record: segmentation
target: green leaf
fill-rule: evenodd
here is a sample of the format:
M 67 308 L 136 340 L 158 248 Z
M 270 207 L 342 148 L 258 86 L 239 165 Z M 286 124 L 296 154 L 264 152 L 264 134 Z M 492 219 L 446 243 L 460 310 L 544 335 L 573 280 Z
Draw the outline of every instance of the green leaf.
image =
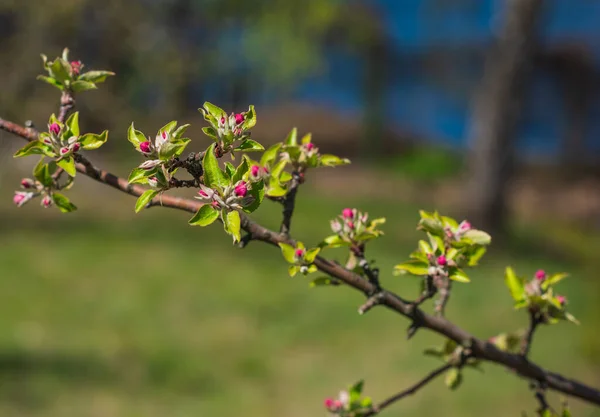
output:
M 575 324 L 579 325 L 580 323 L 573 315 L 567 312 L 565 312 L 565 318 L 569 321 Z
M 395 275 L 408 273 L 414 275 L 421 276 L 428 275 L 429 264 L 419 261 L 409 261 L 404 263 L 396 265 L 394 268 L 394 273 Z
M 187 222 L 193 226 L 199 226 L 203 227 L 207 226 L 211 224 L 218 219 L 219 215 L 219 211 L 210 205 L 207 204 L 200 207 L 196 214 Z
M 279 197 L 283 196 L 287 193 L 287 189 L 282 187 L 276 179 L 272 178 L 269 182 L 269 186 L 268 188 L 267 195 L 271 197 Z
M 468 259 L 468 266 L 474 266 L 478 265 L 479 260 L 483 257 L 487 250 L 485 247 L 481 246 L 476 248 L 475 248 L 473 252 L 469 254 Z
M 445 379 L 445 383 L 448 388 L 452 390 L 454 390 L 458 388 L 462 382 L 462 374 L 458 368 L 451 368 L 447 373 Z
M 285 145 L 292 146 L 296 146 L 297 144 L 297 128 L 293 128 L 284 141 Z
M 52 175 L 55 171 L 57 166 L 55 161 L 51 161 L 49 164 L 44 163 L 44 158 L 42 157 L 38 163 L 34 168 L 33 173 L 35 178 L 46 187 L 52 186 L 54 181 Z
M 70 80 L 70 64 L 61 58 L 58 58 L 53 62 L 49 65 L 50 75 L 58 81 L 64 84 L 65 81 Z
M 83 92 L 85 91 L 97 89 L 97 87 L 94 83 L 85 81 L 75 81 L 71 83 L 71 89 L 75 92 Z
M 209 102 L 205 102 L 203 106 L 209 114 L 218 119 L 219 118 L 223 116 L 226 116 L 226 112 L 224 110 L 217 106 Z
M 233 210 L 227 213 L 225 217 L 223 218 L 224 222 L 224 227 L 227 233 L 232 234 L 234 243 L 239 242 L 241 238 L 240 232 L 241 226 L 241 222 L 240 215 L 238 211 Z
M 83 149 L 88 150 L 93 150 L 97 149 L 103 145 L 107 141 L 108 137 L 108 131 L 106 130 L 100 134 L 96 134 L 88 133 L 83 135 L 79 140 Z
M 304 258 L 307 263 L 313 263 L 316 257 L 320 251 L 321 249 L 317 247 L 318 248 L 313 248 L 306 251 Z
M 481 245 L 489 245 L 491 242 L 491 236 L 485 232 L 484 232 L 480 230 L 471 229 L 464 234 L 463 237 L 471 240 L 474 244 Z
M 250 105 L 248 110 L 245 115 L 245 120 L 242 126 L 242 130 L 247 130 L 255 126 L 257 121 L 257 119 L 255 109 L 253 105 Z
M 51 147 L 39 141 L 34 141 L 29 143 L 15 153 L 13 157 L 20 157 L 37 154 L 40 155 L 44 155 L 52 157 L 56 156 Z
M 61 212 L 65 213 L 74 211 L 77 209 L 75 205 L 71 203 L 69 199 L 65 196 L 59 193 L 55 192 L 51 196 L 54 203 L 59 209 Z
M 72 156 L 68 156 L 57 161 L 57 165 L 60 167 L 72 177 L 75 177 L 76 173 L 75 162 Z
M 323 166 L 327 166 L 331 167 L 350 164 L 350 160 L 346 158 L 341 158 L 337 156 L 328 154 L 325 154 L 320 156 L 319 160 L 321 165 Z
M 445 355 L 445 353 L 441 351 L 437 348 L 426 348 L 423 352 L 424 355 L 439 358 L 443 358 Z
M 140 143 L 144 142 L 147 140 L 143 133 L 139 131 L 134 128 L 134 124 L 132 121 L 132 123 L 128 129 L 128 140 L 137 148 L 135 149 L 139 149 L 139 147 Z
M 315 279 L 310 282 L 309 287 L 324 286 L 336 285 L 338 283 L 331 278 L 326 276 L 322 276 Z
M 430 244 L 423 240 L 421 240 L 418 242 L 419 250 L 422 252 L 426 254 L 429 254 L 434 252 Z
M 298 272 L 299 271 L 299 267 L 294 265 L 290 265 L 288 268 L 288 275 L 289 273 L 290 277 L 294 277 Z
M 238 169 L 234 169 L 234 173 L 232 176 L 232 184 L 234 184 L 243 179 L 244 175 L 248 172 L 249 168 L 247 160 L 244 157 L 242 161 L 240 164 L 237 168 Z
M 569 275 L 565 273 L 558 273 L 552 275 L 548 277 L 543 281 L 541 285 L 542 289 L 546 290 L 547 289 L 551 286 L 561 281 Z
M 459 225 L 457 221 L 454 219 L 450 217 L 446 216 L 441 216 L 441 219 L 444 226 L 448 226 L 452 228 L 453 229 L 457 229 Z
M 282 254 L 286 261 L 293 264 L 295 263 L 295 248 L 292 246 L 288 244 L 284 243 L 280 243 L 278 244 L 282 250 Z
M 351 244 L 352 243 L 346 241 L 338 235 L 331 235 L 327 237 L 326 237 L 320 245 L 321 247 L 325 247 L 334 248 L 345 246 L 350 246 Z
M 173 130 L 172 137 L 175 139 L 181 139 L 181 138 L 183 135 L 191 125 L 189 124 L 185 124 L 178 127 L 174 132 Z
M 282 143 L 276 143 L 267 149 L 263 154 L 260 160 L 260 166 L 264 166 L 269 164 L 276 159 L 279 151 L 282 145 Z
M 465 283 L 469 283 L 471 281 L 470 280 L 467 274 L 462 270 L 458 268 L 454 267 L 450 268 L 449 269 L 449 278 L 452 280 L 459 282 Z
M 137 199 L 135 207 L 135 212 L 137 213 L 147 206 L 154 197 L 159 194 L 159 190 L 147 190 Z
M 95 70 L 97 71 L 89 71 L 82 74 L 78 77 L 78 80 L 83 81 L 94 83 L 101 83 L 105 81 L 108 76 L 114 76 L 116 73 L 109 71 Z
M 205 134 L 211 138 L 216 141 L 218 140 L 218 135 L 216 130 L 212 127 L 203 127 L 202 130 Z
M 264 147 L 259 143 L 255 141 L 250 139 L 245 139 L 247 140 L 242 141 L 239 146 L 233 149 L 245 152 L 259 151 L 263 151 Z
M 186 138 L 164 143 L 160 148 L 159 153 L 159 158 L 164 161 L 168 160 L 174 157 L 181 155 L 185 149 L 185 147 L 192 141 Z
M 59 82 L 55 79 L 47 76 L 41 75 L 39 75 L 36 77 L 38 81 L 39 80 L 43 81 L 57 88 L 62 91 L 63 89 L 64 91 L 64 86 Z
M 364 385 L 364 380 L 359 380 L 359 381 L 352 386 L 351 386 L 349 391 L 350 397 L 350 402 L 353 402 L 357 400 L 360 396 L 362 392 Z
M 131 172 L 128 178 L 128 182 L 131 184 L 135 183 L 139 183 L 143 184 L 147 183 L 147 178 L 152 176 L 155 174 L 155 170 L 147 170 L 137 167 L 139 168 L 134 168 Z
M 65 124 L 73 135 L 74 136 L 79 136 L 80 132 L 79 125 L 79 112 L 74 112 L 67 120 Z
M 515 272 L 511 267 L 507 267 L 505 271 L 505 283 L 509 290 L 512 297 L 515 301 L 519 301 L 525 298 L 525 293 L 524 284 L 523 280 L 516 276 Z
M 364 397 L 360 402 L 360 406 L 363 408 L 370 408 L 372 405 L 372 399 L 369 397 Z
M 203 160 L 204 177 L 205 185 L 211 188 L 215 188 L 215 185 L 222 188 L 229 185 L 229 181 L 226 175 L 220 168 L 216 157 L 214 152 L 216 144 L 213 143 L 207 150 L 205 153 Z
M 158 135 L 159 134 L 160 135 L 164 132 L 168 134 L 166 135 L 171 135 L 177 124 L 177 121 L 171 121 L 159 129 Z
M 249 191 L 249 195 L 254 196 L 254 201 L 248 206 L 243 208 L 243 211 L 247 213 L 251 213 L 255 211 L 261 204 L 264 198 L 265 191 L 264 188 L 264 181 L 260 179 L 260 181 L 252 183 L 252 187 Z
M 234 176 L 236 168 L 230 162 L 226 162 L 225 165 L 225 172 L 228 177 L 231 178 Z
M 436 219 L 424 218 L 419 222 L 420 228 L 436 236 L 443 236 L 443 227 L 442 222 Z

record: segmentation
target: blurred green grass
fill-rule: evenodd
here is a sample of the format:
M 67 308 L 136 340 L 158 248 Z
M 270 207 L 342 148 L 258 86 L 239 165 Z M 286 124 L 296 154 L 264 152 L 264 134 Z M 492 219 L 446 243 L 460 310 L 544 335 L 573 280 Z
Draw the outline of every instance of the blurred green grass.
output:
M 346 288 L 309 288 L 307 278 L 286 276 L 286 266 L 277 249 L 254 241 L 244 250 L 235 249 L 217 225 L 204 229 L 188 227 L 186 213 L 156 208 L 134 216 L 133 199 L 108 191 L 94 199 L 80 201 L 80 210 L 70 216 L 27 206 L 20 210 L 3 208 L 0 240 L 0 415 L 39 416 L 290 416 L 325 415 L 321 400 L 360 378 L 366 378 L 365 392 L 378 401 L 408 386 L 439 363 L 421 355 L 422 349 L 442 341 L 424 330 L 408 343 L 405 339 L 407 321 L 381 308 L 360 317 L 356 312 L 364 298 Z M 599 338 L 595 332 L 598 316 L 595 301 L 599 286 L 593 279 L 594 263 L 544 255 L 526 244 L 511 252 L 495 248 L 474 273 L 472 284 L 455 286 L 447 316 L 478 336 L 485 337 L 526 325 L 525 315 L 512 311 L 503 282 L 503 267 L 509 263 L 524 275 L 543 267 L 551 271 L 568 270 L 573 276 L 560 285 L 582 325 L 578 327 L 564 323 L 540 330 L 531 357 L 549 368 L 590 383 L 600 384 Z M 387 217 L 386 236 L 369 247 L 369 254 L 381 266 L 384 285 L 411 299 L 417 294 L 417 279 L 391 276 L 392 265 L 404 260 L 416 244 L 417 207 L 394 201 L 365 201 L 353 196 L 342 202 L 301 191 L 292 229 L 295 236 L 309 244 L 317 243 L 327 230 L 328 221 L 345 206 L 358 206 L 374 215 Z M 498 366 L 485 365 L 485 375 L 470 371 L 461 390 L 448 392 L 441 379 L 382 415 L 515 416 L 525 409 L 531 414 L 537 406 L 525 383 Z M 256 215 L 261 222 L 275 228 L 280 217 L 278 206 L 266 204 Z M 600 416 L 598 411 L 577 401 L 571 402 L 576 416 Z M 113 196 L 116 207 L 106 212 L 100 201 Z M 96 185 L 81 181 L 87 192 L 94 193 Z M 331 250 L 328 255 L 342 260 L 343 252 Z

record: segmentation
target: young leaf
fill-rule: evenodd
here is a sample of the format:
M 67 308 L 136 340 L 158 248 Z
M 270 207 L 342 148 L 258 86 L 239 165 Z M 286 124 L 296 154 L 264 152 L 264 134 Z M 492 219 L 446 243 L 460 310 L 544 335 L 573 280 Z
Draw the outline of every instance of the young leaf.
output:
M 234 173 L 232 176 L 232 183 L 234 184 L 243 179 L 244 175 L 248 172 L 249 168 L 246 158 L 243 158 L 242 162 L 240 164 L 237 168 L 238 169 L 234 169 Z
M 211 224 L 218 219 L 219 215 L 219 211 L 214 208 L 210 205 L 206 204 L 206 205 L 201 206 L 197 213 L 187 222 L 193 226 L 199 226 L 203 227 L 207 226 Z
M 255 141 L 250 139 L 245 139 L 247 140 L 242 141 L 239 146 L 233 149 L 245 152 L 260 151 L 264 150 L 264 147 L 259 143 Z
M 56 162 L 53 161 L 48 164 L 44 164 L 44 160 L 43 156 L 35 167 L 34 166 L 33 172 L 35 179 L 42 183 L 46 187 L 50 187 L 53 183 L 52 174 L 56 168 Z M 52 167 L 50 166 L 52 163 Z
M 260 161 L 260 165 L 263 166 L 269 164 L 276 159 L 279 151 L 282 145 L 282 143 L 276 143 L 267 149 L 263 154 Z
M 93 150 L 97 149 L 103 145 L 107 141 L 108 137 L 108 131 L 106 130 L 99 134 L 95 134 L 89 133 L 85 134 L 81 137 L 79 141 L 85 150 Z
M 75 136 L 79 136 L 80 132 L 79 125 L 79 112 L 74 112 L 67 120 L 65 124 L 68 128 L 74 137 Z
M 310 282 L 309 287 L 324 286 L 336 285 L 338 283 L 331 278 L 326 276 L 322 276 L 315 279 Z
M 140 183 L 142 184 L 147 183 L 147 178 L 155 174 L 153 170 L 147 170 L 137 167 L 139 168 L 134 168 L 131 172 L 129 176 L 128 181 L 130 184 L 136 183 Z
M 49 65 L 50 75 L 58 81 L 64 84 L 65 81 L 70 80 L 70 66 L 68 62 L 60 58 L 58 58 L 53 62 Z
M 63 195 L 59 193 L 54 192 L 51 197 L 54 203 L 59 209 L 61 212 L 65 213 L 74 211 L 77 209 L 75 205 L 71 203 L 69 199 Z
M 288 275 L 289 273 L 290 277 L 293 277 L 298 273 L 299 269 L 300 268 L 294 265 L 290 265 L 288 268 Z
M 318 248 L 313 248 L 307 251 L 304 257 L 305 261 L 308 263 L 313 263 L 316 257 L 320 251 L 320 248 L 316 247 Z
M 468 231 L 462 236 L 464 237 L 471 240 L 474 244 L 481 245 L 489 245 L 491 242 L 491 236 L 485 232 L 478 230 L 472 229 Z
M 547 289 L 551 286 L 561 281 L 569 275 L 565 273 L 558 273 L 552 275 L 548 277 L 543 281 L 541 285 L 542 289 L 546 290 Z
M 264 180 L 259 181 L 252 184 L 252 188 L 250 189 L 249 194 L 254 197 L 254 201 L 249 205 L 243 208 L 243 211 L 247 213 L 251 213 L 255 211 L 259 207 L 263 200 L 265 192 L 264 187 Z
M 144 135 L 141 131 L 135 130 L 133 121 L 128 130 L 128 139 L 138 150 L 139 148 L 140 143 L 147 141 Z
M 434 251 L 430 244 L 423 240 L 420 240 L 418 243 L 419 249 L 422 253 L 427 254 L 433 253 Z
M 292 246 L 288 244 L 284 243 L 280 243 L 278 244 L 282 250 L 282 254 L 286 261 L 293 264 L 295 263 L 295 248 Z
M 97 87 L 94 83 L 85 81 L 75 81 L 71 83 L 71 89 L 75 92 L 81 92 L 90 90 L 97 89 Z
M 159 194 L 159 190 L 147 190 L 140 196 L 136 202 L 135 208 L 135 212 L 137 213 L 147 206 L 147 205 L 155 196 Z
M 445 382 L 447 387 L 452 390 L 454 390 L 458 388 L 462 382 L 462 375 L 461 371 L 457 368 L 451 368 L 447 373 L 445 378 Z
M 352 244 L 351 243 L 344 240 L 338 235 L 333 235 L 326 237 L 323 241 L 319 246 L 324 247 L 335 248 L 343 246 L 349 246 Z
M 297 128 L 293 128 L 286 138 L 284 143 L 288 146 L 296 146 L 297 144 Z
M 222 187 L 229 185 L 229 181 L 226 175 L 220 168 L 216 157 L 214 152 L 216 144 L 215 146 L 214 142 L 206 151 L 203 159 L 204 177 L 205 185 L 213 189 L 215 186 Z
M 241 226 L 240 215 L 238 211 L 233 210 L 227 213 L 223 219 L 224 221 L 224 225 L 226 232 L 232 235 L 234 243 L 239 242 L 241 238 L 240 233 Z
M 505 283 L 509 290 L 512 297 L 515 301 L 519 301 L 525 298 L 525 294 L 524 283 L 521 279 L 517 277 L 514 271 L 511 267 L 507 267 L 505 271 Z
M 96 70 L 98 71 L 89 71 L 79 76 L 77 80 L 85 81 L 97 84 L 105 81 L 108 76 L 113 76 L 116 74 L 113 72 Z
M 414 275 L 421 276 L 428 275 L 429 264 L 419 261 L 409 261 L 404 263 L 396 265 L 394 268 L 394 273 L 395 275 L 408 273 Z
M 51 147 L 39 141 L 34 141 L 29 143 L 15 153 L 13 157 L 20 157 L 37 154 L 40 155 L 44 155 L 52 157 L 56 156 Z
M 349 391 L 350 395 L 350 401 L 353 402 L 357 400 L 360 396 L 362 392 L 364 384 L 364 380 L 359 380 L 359 381 L 352 386 L 351 386 Z
M 245 115 L 245 120 L 242 126 L 242 130 L 247 130 L 255 126 L 257 121 L 255 109 L 253 105 L 250 105 L 248 110 Z
M 76 173 L 75 162 L 72 156 L 71 156 L 64 158 L 57 161 L 57 165 L 62 168 L 66 173 L 72 177 L 75 177 Z
M 43 81 L 57 88 L 62 91 L 63 89 L 64 91 L 64 86 L 59 82 L 55 79 L 47 76 L 41 75 L 37 75 L 36 79 Z
M 202 130 L 205 134 L 211 138 L 216 141 L 218 140 L 218 135 L 216 130 L 212 127 L 203 127 Z
M 341 158 L 337 156 L 328 154 L 325 154 L 320 156 L 319 161 L 320 161 L 320 165 L 324 166 L 333 167 L 337 166 L 350 164 L 350 160 L 346 158 Z
M 219 118 L 226 115 L 225 111 L 219 107 L 209 102 L 205 102 L 203 106 L 209 114 L 218 119 Z
M 465 283 L 469 283 L 470 279 L 469 278 L 465 272 L 458 268 L 449 268 L 449 278 L 452 280 L 459 282 Z

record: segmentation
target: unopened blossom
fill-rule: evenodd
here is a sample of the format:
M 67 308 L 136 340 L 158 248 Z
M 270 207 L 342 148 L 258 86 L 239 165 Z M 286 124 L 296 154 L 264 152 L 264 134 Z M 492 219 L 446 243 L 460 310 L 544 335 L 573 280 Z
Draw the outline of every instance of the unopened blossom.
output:
M 72 73 L 75 75 L 79 75 L 81 70 L 82 64 L 82 62 L 80 61 L 73 61 L 69 64 L 71 65 Z
M 332 231 L 335 233 L 339 233 L 341 232 L 343 228 L 340 222 L 336 219 L 330 222 Z
M 60 153 L 63 155 L 64 155 L 70 152 L 70 151 L 69 147 L 64 147 L 60 149 Z
M 149 141 L 145 141 L 140 143 L 140 151 L 143 153 L 148 154 L 152 152 L 152 146 L 150 142 Z
M 53 133 L 55 135 L 59 135 L 61 130 L 61 128 L 59 124 L 55 122 L 49 125 L 49 132 Z
M 566 301 L 566 298 L 565 297 L 561 295 L 557 295 L 556 298 L 561 305 L 565 305 Z
M 354 214 L 353 213 L 353 209 L 349 208 L 345 208 L 342 212 L 342 216 L 347 219 L 353 218 Z
M 295 251 L 295 255 L 297 258 L 301 258 L 303 257 L 305 253 L 305 249 L 301 248 L 297 248 Z
M 32 188 L 35 184 L 35 183 L 32 179 L 26 178 L 25 178 L 21 180 L 21 184 L 20 182 L 22 188 L 27 189 Z
M 325 408 L 329 409 L 333 409 L 334 407 L 334 399 L 330 398 L 326 398 L 324 401 L 324 404 Z
M 42 200 L 41 204 L 46 208 L 50 207 L 52 205 L 52 201 L 50 197 L 49 196 L 45 196 Z
M 248 191 L 248 189 L 247 185 L 245 181 L 243 181 L 234 187 L 234 192 L 237 197 L 245 197 Z
M 440 255 L 437 259 L 437 264 L 441 266 L 446 266 L 447 264 L 447 260 L 445 256 L 444 255 Z
M 243 113 L 237 113 L 239 114 L 235 114 L 235 123 L 238 125 L 244 122 L 244 118 L 245 120 Z
M 71 149 L 73 152 L 77 152 L 79 151 L 81 146 L 80 143 L 76 142 L 71 145 Z
M 535 277 L 538 281 L 542 281 L 546 279 L 546 273 L 545 271 L 540 269 L 541 270 L 536 271 L 535 276 Z
M 471 223 L 465 220 L 461 222 L 458 227 L 458 230 L 462 232 L 465 232 L 471 229 Z
M 314 144 L 309 142 L 310 143 L 308 143 L 305 145 L 307 150 L 310 151 L 314 149 Z
M 15 192 L 15 194 L 13 197 L 13 203 L 19 207 L 20 207 L 26 203 L 33 197 L 33 193 L 29 192 Z

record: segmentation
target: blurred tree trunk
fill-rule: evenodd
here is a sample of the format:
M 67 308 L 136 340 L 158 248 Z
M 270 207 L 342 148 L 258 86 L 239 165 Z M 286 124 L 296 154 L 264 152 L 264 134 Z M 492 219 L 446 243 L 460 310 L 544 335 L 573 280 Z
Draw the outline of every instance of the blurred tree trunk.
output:
M 470 219 L 477 227 L 497 234 L 502 233 L 506 218 L 506 190 L 512 171 L 514 160 L 514 143 L 521 105 L 525 95 L 529 70 L 532 65 L 536 44 L 536 23 L 541 13 L 543 0 L 507 0 L 503 24 L 499 29 L 495 43 L 487 58 L 481 84 L 474 98 L 474 106 L 472 110 L 472 124 L 469 138 L 471 149 L 469 160 L 470 176 L 467 188 L 468 192 L 466 199 L 471 210 Z
M 387 125 L 386 120 L 386 89 L 388 85 L 387 79 L 388 53 L 386 40 L 382 33 L 376 32 L 372 37 L 370 42 L 366 45 L 364 54 L 365 60 L 365 70 L 364 103 L 365 103 L 363 124 L 364 126 L 364 138 L 361 151 L 364 156 L 374 159 L 383 156 L 385 148 L 385 134 Z

